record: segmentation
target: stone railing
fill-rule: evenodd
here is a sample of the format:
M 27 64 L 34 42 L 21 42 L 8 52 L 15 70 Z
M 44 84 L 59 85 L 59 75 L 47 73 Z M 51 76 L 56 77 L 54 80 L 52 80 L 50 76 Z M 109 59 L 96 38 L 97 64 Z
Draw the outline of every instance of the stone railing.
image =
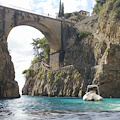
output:
M 34 14 L 36 15 L 43 16 L 47 18 L 54 19 L 58 21 L 60 21 L 73 25 L 77 22 L 75 21 L 71 20 L 73 21 L 59 17 L 55 18 L 57 17 L 53 15 L 49 15 L 51 14 L 47 13 L 48 14 L 44 13 L 38 12 L 27 9 L 16 6 L 12 5 L 6 3 L 0 2 L 0 6 L 10 8 L 12 9 L 21 11 Z

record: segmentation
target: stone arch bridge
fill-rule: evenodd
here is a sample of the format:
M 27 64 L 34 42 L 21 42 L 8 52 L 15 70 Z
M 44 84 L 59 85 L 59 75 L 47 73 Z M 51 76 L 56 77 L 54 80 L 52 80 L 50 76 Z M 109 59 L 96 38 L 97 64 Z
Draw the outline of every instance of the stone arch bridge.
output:
M 65 26 L 65 24 L 70 25 L 74 24 L 69 21 L 64 20 L 60 19 L 51 18 L 48 16 L 43 16 L 36 13 L 26 11 L 17 9 L 16 8 L 8 7 L 0 5 L 0 32 L 2 33 L 2 37 L 7 40 L 8 35 L 12 28 L 17 27 L 15 26 L 26 25 L 31 26 L 37 29 L 42 32 L 48 41 L 50 48 L 50 65 L 53 70 L 59 69 L 60 59 L 60 54 L 61 53 L 57 52 L 63 50 L 65 45 L 64 44 L 64 38 L 65 40 L 63 33 L 63 26 Z

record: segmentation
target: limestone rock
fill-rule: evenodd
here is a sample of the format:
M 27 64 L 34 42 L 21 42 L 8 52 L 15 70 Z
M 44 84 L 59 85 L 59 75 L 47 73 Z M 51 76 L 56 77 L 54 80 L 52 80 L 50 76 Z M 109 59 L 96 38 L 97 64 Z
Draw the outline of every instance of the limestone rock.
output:
M 106 57 L 106 62 L 107 60 L 106 64 L 102 64 L 97 67 L 95 71 L 96 71 L 94 81 L 93 79 L 93 84 L 98 84 L 99 86 L 100 92 L 103 97 L 108 97 L 106 98 L 115 97 L 113 98 L 118 97 L 120 97 L 119 90 L 120 92 L 120 86 L 119 88 L 120 82 L 120 45 L 112 44 L 111 44 Z M 114 55 L 113 53 L 114 51 Z
M 82 97 L 82 91 L 80 95 L 80 93 L 82 86 L 81 88 L 82 82 L 82 77 L 80 73 L 76 70 L 73 68 L 67 68 L 67 72 L 66 70 L 61 70 L 52 72 L 42 73 L 41 74 L 38 78 L 38 75 L 37 78 L 33 77 L 34 78 L 36 79 L 31 81 L 34 81 L 34 86 L 33 83 L 30 87 L 30 82 L 28 85 L 27 81 L 23 88 L 23 93 L 21 94 L 24 94 L 36 96 L 71 96 L 75 97 L 75 96 L 77 97 L 78 96 Z M 41 72 L 37 73 L 40 74 L 40 73 Z M 31 92 L 32 89 L 32 94 Z
M 14 79 L 15 78 L 15 74 L 13 64 L 11 60 L 11 58 L 8 51 L 7 44 L 7 40 L 2 38 L 0 38 L 0 98 L 15 98 L 20 97 L 19 93 L 19 89 L 18 84 Z

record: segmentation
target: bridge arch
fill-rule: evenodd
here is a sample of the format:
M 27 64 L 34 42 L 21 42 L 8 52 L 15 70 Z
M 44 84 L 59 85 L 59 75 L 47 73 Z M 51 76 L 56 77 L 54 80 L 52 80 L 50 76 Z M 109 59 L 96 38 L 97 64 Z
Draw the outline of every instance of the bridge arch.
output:
M 61 49 L 60 41 L 57 36 L 55 32 L 49 25 L 42 21 L 36 22 L 34 20 L 22 19 L 24 20 L 19 20 L 17 23 L 17 25 L 12 27 L 7 30 L 7 35 L 6 36 L 7 38 L 9 34 L 12 29 L 13 28 L 18 26 L 25 25 L 30 26 L 39 30 L 46 38 L 49 44 L 50 48 L 50 53 L 56 52 L 57 51 Z

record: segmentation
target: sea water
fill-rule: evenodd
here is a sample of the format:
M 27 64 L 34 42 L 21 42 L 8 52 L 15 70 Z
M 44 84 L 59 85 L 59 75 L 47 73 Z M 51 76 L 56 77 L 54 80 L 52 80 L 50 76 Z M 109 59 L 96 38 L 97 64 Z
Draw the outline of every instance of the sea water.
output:
M 39 97 L 25 96 L 20 97 L 22 98 L 14 99 L 1 99 L 0 102 L 0 120 L 120 120 L 120 99 L 105 99 L 102 101 L 84 101 L 80 98 L 74 97 Z

